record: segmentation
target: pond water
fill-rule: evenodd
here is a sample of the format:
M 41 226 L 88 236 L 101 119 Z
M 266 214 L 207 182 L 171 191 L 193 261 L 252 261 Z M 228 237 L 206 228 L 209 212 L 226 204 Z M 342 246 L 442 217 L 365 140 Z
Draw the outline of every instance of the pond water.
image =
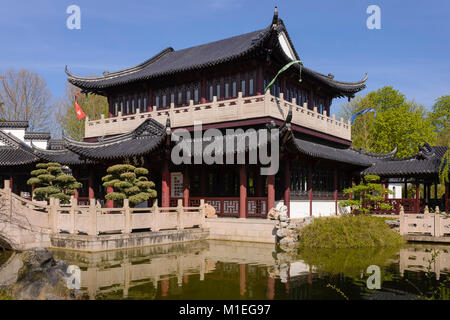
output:
M 79 266 L 81 273 L 81 289 L 87 299 L 343 299 L 450 299 L 450 287 L 447 272 L 450 272 L 450 246 L 418 244 L 408 244 L 402 249 L 371 249 L 307 250 L 293 254 L 288 254 L 275 250 L 274 245 L 224 241 L 204 241 L 129 250 L 98 253 L 80 253 L 64 251 L 54 251 L 55 258 L 65 260 L 70 264 Z M 379 274 L 379 289 L 377 289 L 376 275 Z

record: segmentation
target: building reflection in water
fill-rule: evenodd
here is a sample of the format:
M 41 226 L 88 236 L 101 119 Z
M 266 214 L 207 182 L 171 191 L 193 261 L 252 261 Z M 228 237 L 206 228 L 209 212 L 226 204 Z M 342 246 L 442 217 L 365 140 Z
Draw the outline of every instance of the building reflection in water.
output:
M 315 267 L 307 264 L 297 256 L 275 251 L 274 245 L 241 242 L 237 243 L 226 241 L 202 241 L 179 244 L 149 247 L 129 250 L 94 253 L 81 253 L 61 251 L 55 251 L 55 257 L 79 266 L 81 270 L 81 289 L 89 299 L 103 298 L 110 299 L 244 299 L 312 299 L 313 278 L 321 280 Z M 399 251 L 398 271 L 402 277 L 406 270 L 425 272 L 436 246 L 410 246 Z M 442 247 L 438 256 L 433 263 L 432 269 L 438 279 L 441 271 L 449 271 L 450 256 L 446 247 Z

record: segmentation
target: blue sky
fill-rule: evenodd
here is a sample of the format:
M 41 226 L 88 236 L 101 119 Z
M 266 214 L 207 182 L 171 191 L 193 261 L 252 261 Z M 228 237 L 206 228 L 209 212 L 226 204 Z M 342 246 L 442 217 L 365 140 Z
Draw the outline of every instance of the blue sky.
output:
M 10 1 L 0 0 L 0 37 L 2 45 L 0 49 L 0 70 L 26 68 L 37 72 L 45 78 L 55 99 L 63 95 L 66 79 L 64 68 L 67 64 L 71 72 L 78 75 L 89 75 L 100 74 L 106 70 L 113 71 L 139 64 L 164 48 L 170 46 L 176 50 L 264 28 L 270 23 L 275 5 L 279 7 L 279 15 L 284 21 L 294 44 L 305 66 L 326 74 L 333 73 L 338 80 L 349 81 L 360 80 L 367 71 L 369 77 L 366 88 L 361 95 L 386 85 L 392 85 L 411 99 L 428 107 L 432 105 L 435 98 L 450 93 L 450 0 L 425 1 L 403 0 L 359 0 L 271 1 L 267 0 L 249 1 L 226 0 L 152 1 L 129 0 L 125 1 L 43 0 L 33 2 L 20 0 Z M 73 3 L 81 8 L 81 30 L 69 30 L 66 26 L 66 8 Z M 381 8 L 381 30 L 370 30 L 366 27 L 367 7 L 373 3 Z M 346 100 L 340 99 L 333 102 L 332 113 L 336 112 Z

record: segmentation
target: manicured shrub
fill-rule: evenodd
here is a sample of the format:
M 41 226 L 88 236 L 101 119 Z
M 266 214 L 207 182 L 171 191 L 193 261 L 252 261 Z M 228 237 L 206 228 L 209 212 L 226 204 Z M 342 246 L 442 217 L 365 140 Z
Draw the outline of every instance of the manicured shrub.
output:
M 391 230 L 384 220 L 377 217 L 359 215 L 357 216 L 327 217 L 315 218 L 312 223 L 304 227 L 300 234 L 300 247 L 307 248 L 353 248 L 397 246 L 402 245 L 404 241 L 402 236 L 398 233 Z
M 28 179 L 27 184 L 35 186 L 33 194 L 35 199 L 41 201 L 49 201 L 49 198 L 56 198 L 60 199 L 61 203 L 70 203 L 70 195 L 74 195 L 75 191 L 74 190 L 82 186 L 73 176 L 63 173 L 61 165 L 58 163 L 38 163 L 36 166 L 37 169 L 30 172 L 32 177 Z
M 128 199 L 131 207 L 135 206 L 137 204 L 157 196 L 156 190 L 154 190 L 155 184 L 146 177 L 148 170 L 144 168 L 137 168 L 128 164 L 121 164 L 117 165 L 113 165 L 107 169 L 107 175 L 102 178 L 103 186 L 113 188 L 115 191 L 105 196 L 106 199 L 115 201 L 118 205 L 123 206 L 123 199 Z

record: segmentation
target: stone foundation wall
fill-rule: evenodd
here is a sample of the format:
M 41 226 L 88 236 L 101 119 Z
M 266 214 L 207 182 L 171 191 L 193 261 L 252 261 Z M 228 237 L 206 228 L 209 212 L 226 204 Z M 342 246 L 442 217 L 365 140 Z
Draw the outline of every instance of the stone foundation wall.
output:
M 246 219 L 228 218 L 216 218 L 214 219 L 207 219 L 206 224 L 210 231 L 208 239 L 217 240 L 244 241 L 266 243 L 275 243 L 275 231 L 274 222 L 270 220 L 260 219 L 252 219 L 250 218 Z

